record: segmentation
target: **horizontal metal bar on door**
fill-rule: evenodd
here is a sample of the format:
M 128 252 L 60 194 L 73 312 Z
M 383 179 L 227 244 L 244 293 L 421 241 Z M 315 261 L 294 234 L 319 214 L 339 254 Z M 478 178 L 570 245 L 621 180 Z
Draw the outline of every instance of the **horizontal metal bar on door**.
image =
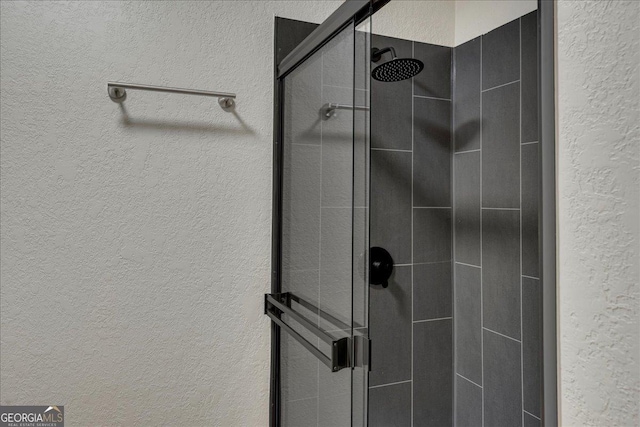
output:
M 280 294 L 265 294 L 265 314 L 271 318 L 273 322 L 282 328 L 327 366 L 334 372 L 351 366 L 351 345 L 352 341 L 350 337 L 335 337 L 324 331 L 290 307 L 291 301 L 297 298 L 288 293 Z M 326 355 L 322 350 L 315 346 L 281 318 L 283 314 L 291 318 L 330 346 L 330 350 L 331 356 Z

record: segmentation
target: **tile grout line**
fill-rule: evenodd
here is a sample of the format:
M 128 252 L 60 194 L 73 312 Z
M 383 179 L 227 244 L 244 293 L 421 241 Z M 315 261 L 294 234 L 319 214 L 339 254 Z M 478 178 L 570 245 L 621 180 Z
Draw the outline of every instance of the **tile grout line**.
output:
M 296 146 L 305 146 L 316 147 L 320 147 L 320 144 L 302 143 L 294 143 L 292 142 L 287 145 Z
M 428 206 L 414 206 L 413 209 L 452 209 L 452 207 L 446 207 Z
M 542 421 L 540 420 L 542 419 L 537 416 L 525 410 L 523 410 L 523 413 L 525 413 L 531 416 L 540 421 Z
M 412 380 L 402 380 L 404 381 L 399 381 L 395 382 L 382 384 L 373 386 L 369 386 L 369 389 L 379 388 L 389 386 L 398 385 L 412 382 Z
M 507 83 L 492 87 L 487 89 L 483 89 L 482 92 L 487 92 L 496 89 L 504 87 L 521 81 L 519 79 Z
M 411 101 L 412 105 L 411 122 L 412 126 L 411 133 L 411 139 L 412 143 L 411 150 L 411 229 L 411 305 L 411 377 L 411 426 L 413 427 L 414 423 L 414 347 L 414 326 L 413 322 L 414 318 L 414 269 L 413 265 L 414 261 L 414 212 L 413 208 L 414 202 L 414 128 L 415 102 L 415 88 L 415 76 L 411 78 L 412 94 Z M 415 58 L 415 42 L 412 40 L 412 58 Z
M 412 323 L 420 323 L 436 321 L 447 320 L 451 320 L 453 319 L 452 315 L 451 317 L 446 317 L 429 319 L 413 320 Z
M 519 199 L 520 209 L 519 214 L 520 248 L 520 321 L 521 325 L 520 332 L 520 336 L 521 364 L 520 368 L 521 378 L 521 398 L 522 410 L 524 411 L 524 384 L 523 343 L 524 339 L 523 330 L 523 282 L 522 277 L 523 269 L 522 250 L 523 244 L 522 235 L 523 237 L 522 226 L 522 18 L 519 18 L 519 75 L 520 79 L 519 88 L 519 171 Z M 522 426 L 524 426 L 524 412 L 521 412 Z
M 539 280 L 539 278 L 531 276 L 528 276 L 523 274 L 522 277 L 535 280 Z
M 450 177 L 451 183 L 451 204 L 452 208 L 451 215 L 452 219 L 451 228 L 452 250 L 451 259 L 452 263 L 451 268 L 451 303 L 452 327 L 451 339 L 452 351 L 451 355 L 452 359 L 451 363 L 452 367 L 452 390 L 453 390 L 452 403 L 453 426 L 457 426 L 457 413 L 456 408 L 458 404 L 456 373 L 457 375 L 456 318 L 456 271 L 455 264 L 456 254 L 456 220 L 455 197 L 456 196 L 455 185 L 456 181 L 455 176 L 456 167 L 455 169 L 456 127 L 455 113 L 456 85 L 456 53 L 455 48 L 451 48 L 451 69 L 450 92 L 451 102 L 450 109 L 451 113 L 450 122 L 451 131 L 450 152 L 450 161 L 451 173 Z
M 442 98 L 436 97 L 432 97 L 421 95 L 415 95 L 415 94 L 411 96 L 418 98 L 434 100 L 447 101 L 451 102 L 451 99 Z
M 457 261 L 454 263 L 470 267 L 477 268 L 481 268 L 481 266 L 479 266 L 471 264 L 461 262 Z
M 520 340 L 510 337 L 504 334 L 500 333 L 488 328 L 484 327 L 483 326 L 483 330 L 490 332 L 503 337 L 519 343 L 521 342 Z
M 525 145 L 534 144 L 538 143 L 540 141 L 530 141 L 528 142 L 521 142 L 521 145 Z
M 305 401 L 307 400 L 318 399 L 318 396 L 314 396 L 310 397 L 291 400 L 287 400 L 286 403 L 295 403 Z
M 482 386 L 481 386 L 473 381 L 472 381 L 464 376 L 458 373 L 456 373 L 456 375 L 462 378 L 472 384 L 482 389 Z
M 376 148 L 372 147 L 371 150 L 374 151 L 382 151 L 401 152 L 412 152 L 412 150 L 400 149 L 381 148 Z
M 462 154 L 478 152 L 481 150 L 479 149 L 470 149 L 472 150 L 467 150 L 454 152 L 454 154 Z
M 483 93 L 482 89 L 483 85 L 483 46 L 484 36 L 480 36 L 480 81 L 479 85 L 480 93 L 480 165 L 479 169 L 480 173 L 480 205 L 479 209 L 480 213 L 480 307 L 480 314 L 481 320 L 480 324 L 481 346 L 481 366 L 482 396 L 482 402 L 481 425 L 484 427 L 485 410 L 484 399 L 485 401 L 484 378 L 484 334 L 483 330 L 484 324 L 483 287 L 483 271 L 482 267 L 483 263 L 483 251 L 482 247 L 483 243 L 483 217 L 482 213 L 483 197 L 483 180 L 482 176 L 483 172 L 483 124 Z
M 369 90 L 367 89 L 358 88 L 352 87 L 348 87 L 330 84 L 324 84 L 323 82 L 323 87 L 328 87 L 340 89 L 354 90 L 366 92 Z
M 394 267 L 407 267 L 411 266 L 430 265 L 440 264 L 449 263 L 453 261 L 449 259 L 449 260 L 438 261 L 428 262 L 408 263 L 396 264 L 394 264 Z
M 482 207 L 483 210 L 499 210 L 516 211 L 521 209 L 519 208 L 502 208 L 486 207 Z

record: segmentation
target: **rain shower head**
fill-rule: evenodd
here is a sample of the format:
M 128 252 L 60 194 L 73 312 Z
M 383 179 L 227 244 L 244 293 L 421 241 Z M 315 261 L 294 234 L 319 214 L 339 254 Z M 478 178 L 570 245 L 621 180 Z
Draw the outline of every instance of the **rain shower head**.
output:
M 377 66 L 371 72 L 373 78 L 379 81 L 386 82 L 396 82 L 411 78 L 420 73 L 424 69 L 424 64 L 419 60 L 411 58 L 397 58 L 393 46 L 381 49 L 373 48 L 371 58 L 372 62 L 378 62 L 384 53 L 391 52 L 392 59 Z

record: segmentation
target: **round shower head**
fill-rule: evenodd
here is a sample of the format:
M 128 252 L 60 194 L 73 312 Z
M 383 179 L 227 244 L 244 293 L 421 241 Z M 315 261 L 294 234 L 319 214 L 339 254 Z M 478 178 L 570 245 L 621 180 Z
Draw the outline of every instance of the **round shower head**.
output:
M 372 77 L 378 81 L 387 82 L 398 82 L 413 77 L 422 71 L 425 65 L 419 60 L 410 58 L 395 58 L 391 60 L 375 67 L 372 71 Z

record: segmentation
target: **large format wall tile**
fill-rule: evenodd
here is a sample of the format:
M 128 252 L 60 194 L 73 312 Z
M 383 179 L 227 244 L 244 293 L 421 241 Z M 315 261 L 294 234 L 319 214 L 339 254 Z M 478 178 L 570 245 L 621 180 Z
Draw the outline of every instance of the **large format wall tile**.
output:
M 484 425 L 494 427 L 506 427 L 521 426 L 522 420 L 521 351 L 520 343 L 511 339 L 484 330 L 484 356 L 483 360 L 484 368 Z
M 541 420 L 525 412 L 524 417 L 524 427 L 541 427 Z
M 480 236 L 481 232 L 480 223 L 480 152 L 470 152 L 454 154 L 454 183 L 455 239 L 455 261 L 480 266 Z
M 413 181 L 413 199 L 414 207 L 451 207 L 451 102 L 422 98 L 414 98 L 414 108 Z
M 481 426 L 482 422 L 482 388 L 456 375 L 455 380 L 456 387 L 455 388 L 456 397 L 455 402 L 455 421 L 454 425 L 457 427 L 474 427 Z
M 313 57 L 294 71 L 284 82 L 285 89 L 283 118 L 284 122 L 283 136 L 285 147 L 291 144 L 320 144 L 320 120 L 318 120 L 318 113 L 321 106 L 321 61 L 318 55 Z M 285 160 L 284 165 L 288 165 Z
M 354 195 L 353 189 L 354 167 L 354 115 L 352 111 L 342 110 L 336 112 L 332 117 L 322 122 L 321 132 L 322 138 L 322 148 L 321 152 L 322 162 L 322 198 L 321 202 L 323 207 L 348 207 L 352 206 Z M 331 86 L 324 86 L 322 90 L 322 105 L 329 103 L 340 103 L 349 105 L 353 103 L 354 92 Z M 363 91 L 356 91 L 360 95 Z
M 282 423 L 284 427 L 317 427 L 318 419 L 318 398 L 309 398 L 290 401 L 282 401 Z
M 411 315 L 412 311 L 411 270 L 411 266 L 395 267 L 387 288 L 380 286 L 370 286 L 370 338 L 372 342 L 372 367 L 370 373 L 369 381 L 372 386 L 407 380 L 411 380 L 411 326 L 412 322 Z
M 539 146 L 537 142 L 532 144 L 525 144 L 521 146 L 522 166 L 522 235 L 522 274 L 533 277 L 539 277 L 539 238 L 538 234 L 539 220 L 539 196 L 540 192 L 539 183 L 539 169 L 538 152 Z
M 376 148 L 398 149 L 411 150 L 412 146 L 412 80 L 408 79 L 398 82 L 380 82 L 371 78 L 371 147 Z M 390 46 L 395 48 L 398 57 L 411 57 L 412 51 L 412 42 L 395 38 L 372 35 L 372 47 L 381 49 Z M 373 68 L 391 59 L 391 53 L 385 53 L 379 62 L 370 64 Z
M 410 382 L 381 387 L 377 387 L 369 389 L 369 421 L 368 425 L 371 427 L 411 427 L 411 382 Z
M 439 320 L 437 321 L 427 321 L 414 323 L 414 341 L 413 354 L 414 362 L 413 385 L 413 418 L 415 426 L 450 426 L 452 422 L 452 394 L 453 390 L 452 377 L 452 320 Z
M 519 82 L 518 82 L 482 93 L 482 206 L 496 208 L 519 208 L 520 172 L 519 174 L 520 154 Z
M 524 406 L 524 410 L 536 416 L 541 417 L 541 356 L 542 349 L 541 342 L 542 338 L 541 327 L 541 290 L 539 280 L 535 279 L 523 278 L 522 281 L 523 331 L 522 344 L 523 350 Z
M 327 427 L 331 427 L 343 425 L 351 419 L 351 373 L 349 369 L 344 369 L 338 372 L 332 372 L 329 368 L 321 363 L 318 371 L 319 377 L 318 426 Z
M 302 399 L 317 398 L 318 394 L 318 378 L 317 374 L 319 365 L 318 359 L 291 336 L 286 333 L 282 333 L 281 338 L 281 388 L 282 400 L 286 401 Z
M 319 268 L 320 210 L 320 145 L 302 145 L 292 144 L 285 147 L 285 164 L 283 174 L 283 206 L 282 219 L 283 225 L 282 248 L 282 269 L 287 270 L 311 270 Z
M 414 95 L 439 98 L 447 99 L 451 99 L 451 84 L 452 48 L 430 44 L 414 42 L 414 57 L 424 63 L 425 67 L 421 73 L 414 77 Z
M 439 262 L 451 260 L 451 208 L 434 209 L 430 208 L 414 208 L 413 237 L 413 263 Z
M 319 291 L 319 270 L 295 270 L 283 269 L 281 279 L 281 288 L 282 292 L 291 292 L 295 295 L 317 306 Z
M 434 319 L 452 316 L 452 285 L 451 262 L 447 261 L 442 263 L 422 264 L 417 264 L 413 266 L 413 312 L 414 320 Z
M 479 37 L 454 48 L 455 85 L 453 89 L 454 119 L 453 127 L 455 134 L 455 151 L 471 150 L 480 148 L 480 88 L 481 65 L 480 60 L 481 38 Z
M 520 25 L 519 18 L 482 36 L 482 77 L 484 90 L 518 80 L 520 77 L 520 56 L 519 52 L 520 38 Z
M 520 233 L 519 218 L 519 210 L 490 210 L 484 209 L 482 215 L 482 257 L 483 317 L 484 327 L 513 338 L 520 339 L 521 324 L 520 319 L 520 250 L 519 237 Z
M 371 155 L 371 186 L 372 190 L 371 199 L 371 246 L 379 246 L 384 248 L 390 253 L 396 264 L 404 264 L 411 263 L 411 162 L 412 156 L 410 152 L 400 152 L 372 150 Z
M 538 141 L 538 96 L 537 31 L 537 11 L 534 11 L 521 18 L 521 53 L 522 57 L 521 61 L 522 65 L 521 75 L 522 93 L 522 142 Z
M 456 372 L 479 385 L 482 385 L 482 351 L 481 286 L 481 269 L 459 264 L 455 264 L 455 304 L 454 321 L 455 329 L 454 333 L 455 341 L 455 360 Z
M 352 217 L 352 208 L 321 208 L 321 214 L 320 269 L 319 308 L 328 312 L 344 322 L 349 324 L 352 314 Z
M 347 30 L 340 33 L 328 42 L 322 49 L 322 84 L 341 87 L 351 91 L 354 87 L 354 62 L 355 40 L 352 32 Z

